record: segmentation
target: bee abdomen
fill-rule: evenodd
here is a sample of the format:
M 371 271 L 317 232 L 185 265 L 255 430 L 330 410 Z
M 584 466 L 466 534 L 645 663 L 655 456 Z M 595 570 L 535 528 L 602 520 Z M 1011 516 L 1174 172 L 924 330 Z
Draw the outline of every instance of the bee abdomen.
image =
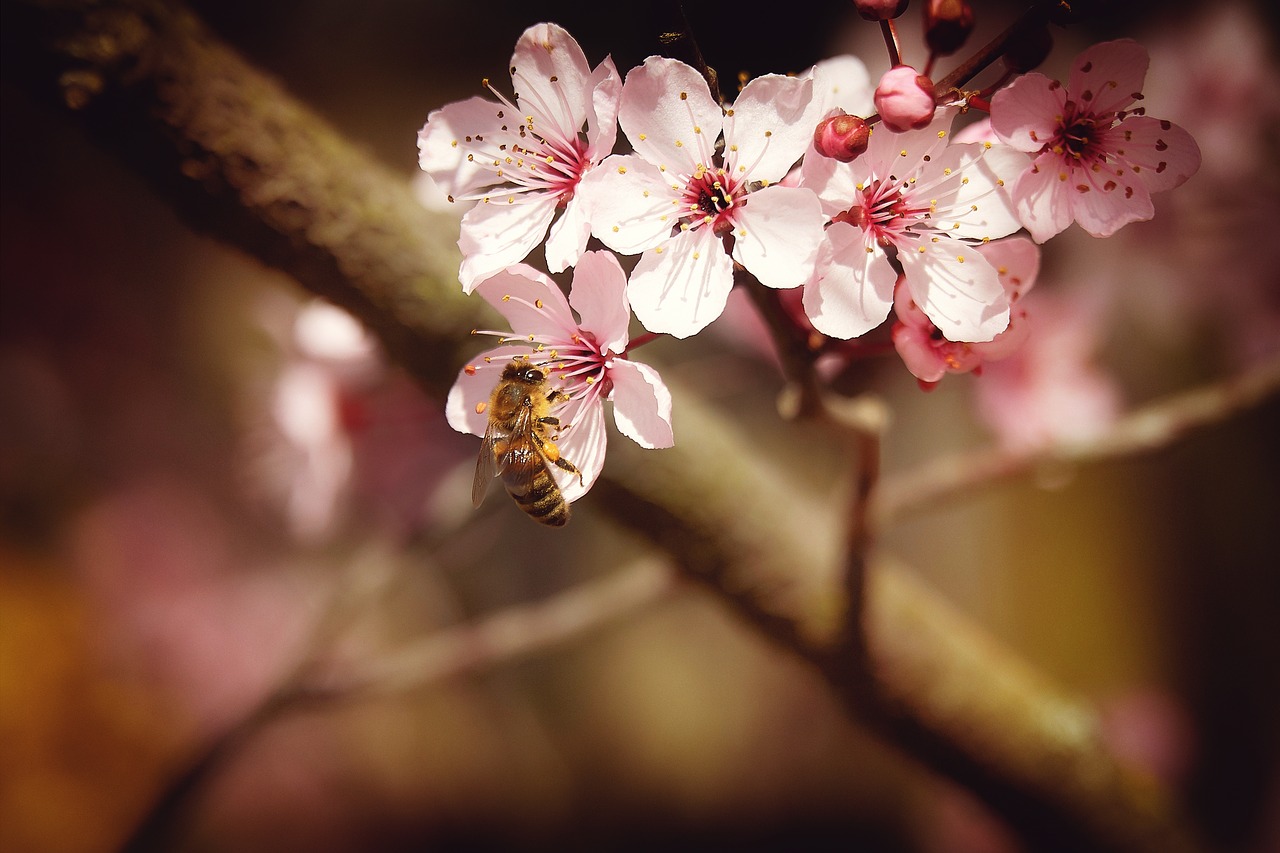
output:
M 527 494 L 513 496 L 522 509 L 538 522 L 551 526 L 563 526 L 569 520 L 569 507 L 551 475 L 544 470 L 534 477 L 530 490 Z

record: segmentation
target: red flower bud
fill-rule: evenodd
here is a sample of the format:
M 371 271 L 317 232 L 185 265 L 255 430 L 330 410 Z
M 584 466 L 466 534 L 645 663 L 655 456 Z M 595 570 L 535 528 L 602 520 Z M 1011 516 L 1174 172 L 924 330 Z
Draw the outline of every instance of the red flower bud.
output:
M 907 65 L 897 65 L 884 74 L 874 94 L 874 103 L 885 126 L 891 131 L 902 132 L 927 126 L 933 118 L 935 110 L 935 90 L 932 81 Z
M 841 114 L 825 119 L 816 126 L 813 138 L 816 151 L 823 156 L 832 158 L 842 162 L 850 162 L 866 150 L 869 140 L 870 131 L 864 119 L 856 116 Z
M 968 0 L 928 0 L 924 10 L 924 23 L 926 43 L 935 55 L 945 56 L 956 52 L 965 42 L 974 28 L 974 16 L 972 8 Z
M 866 20 L 875 21 L 886 20 L 896 18 L 903 14 L 908 4 L 908 0 L 852 0 L 860 16 Z

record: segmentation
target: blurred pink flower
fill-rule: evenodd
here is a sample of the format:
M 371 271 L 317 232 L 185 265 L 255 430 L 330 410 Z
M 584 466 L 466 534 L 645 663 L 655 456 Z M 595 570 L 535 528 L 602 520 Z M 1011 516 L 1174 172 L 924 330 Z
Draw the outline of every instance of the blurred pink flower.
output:
M 1033 164 L 1012 183 L 1012 193 L 1019 217 L 1037 243 L 1062 232 L 1073 220 L 1094 237 L 1107 237 L 1130 222 L 1150 219 L 1154 214 L 1150 193 L 1177 187 L 1197 171 L 1201 160 L 1200 150 L 1188 132 L 1170 122 L 1146 117 L 1144 108 L 1127 109 L 1140 95 L 1149 61 L 1146 49 L 1132 40 L 1125 39 L 1094 45 L 1076 58 L 1067 87 L 1037 72 L 1027 73 L 994 95 L 991 102 L 991 127 L 1002 141 L 1034 156 Z
M 591 230 L 576 192 L 582 177 L 611 152 L 615 139 L 621 80 L 610 57 L 592 71 L 578 43 L 562 27 L 544 22 L 527 29 L 518 41 L 510 64 L 515 103 L 486 84 L 499 101 L 494 102 L 479 96 L 433 111 L 418 136 L 419 164 L 451 198 L 479 201 L 463 217 L 459 245 L 464 257 L 459 274 L 465 292 L 470 293 L 479 281 L 523 259 L 546 237 L 546 264 L 556 273 L 574 264 L 585 248 Z M 557 211 L 563 211 L 558 221 L 551 225 Z
M 565 500 L 572 502 L 587 492 L 601 473 L 607 447 L 602 403 L 610 399 L 618 430 L 644 448 L 669 447 L 673 442 L 670 395 L 660 376 L 650 366 L 628 359 L 630 309 L 627 300 L 627 278 L 615 256 L 605 251 L 585 252 L 575 269 L 569 300 L 549 277 L 522 263 L 479 283 L 477 292 L 509 321 L 512 332 L 494 332 L 504 345 L 478 355 L 461 370 L 445 404 L 448 422 L 457 431 L 483 437 L 489 419 L 483 407 L 511 359 L 526 356 L 551 371 L 551 383 L 569 397 L 553 408 L 560 420 L 559 451 L 581 471 L 582 479 L 559 469 L 552 469 Z

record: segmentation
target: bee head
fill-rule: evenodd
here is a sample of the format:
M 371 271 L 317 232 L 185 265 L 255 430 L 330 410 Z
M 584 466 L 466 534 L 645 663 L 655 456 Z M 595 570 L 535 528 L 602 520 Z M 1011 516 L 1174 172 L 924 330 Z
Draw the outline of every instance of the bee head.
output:
M 503 371 L 503 380 L 516 381 L 529 384 L 540 384 L 546 379 L 546 372 L 543 368 L 533 365 L 524 359 L 515 359 Z

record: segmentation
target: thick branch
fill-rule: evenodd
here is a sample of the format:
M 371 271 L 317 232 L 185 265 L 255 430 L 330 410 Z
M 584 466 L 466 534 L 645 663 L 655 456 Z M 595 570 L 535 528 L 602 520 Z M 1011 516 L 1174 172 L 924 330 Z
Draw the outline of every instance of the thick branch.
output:
M 1185 845 L 1161 793 L 1121 772 L 1093 738 L 1092 718 L 895 567 L 880 565 L 869 572 L 866 626 L 876 688 L 885 700 L 862 692 L 843 624 L 848 602 L 839 573 L 842 535 L 828 496 L 799 491 L 784 472 L 760 463 L 761 447 L 700 400 L 673 386 L 679 443 L 671 451 L 647 452 L 622 444 L 611 452 L 609 472 L 591 497 L 620 521 L 663 545 L 689 575 L 702 581 L 750 623 L 820 671 L 850 708 L 923 762 L 971 787 L 1024 832 L 1036 849 L 1179 849 Z M 416 204 L 405 181 L 366 157 L 211 36 L 180 6 L 137 0 L 65 2 L 52 12 L 44 3 L 8 1 L 5 7 L 5 62 L 16 61 L 34 87 L 55 93 L 84 116 L 96 133 L 154 181 L 159 191 L 200 226 L 295 276 L 303 285 L 356 312 L 424 385 L 439 392 L 451 381 L 483 304 L 462 297 L 456 282 L 455 224 L 429 215 Z M 45 45 L 46 53 L 21 53 L 31 45 Z

